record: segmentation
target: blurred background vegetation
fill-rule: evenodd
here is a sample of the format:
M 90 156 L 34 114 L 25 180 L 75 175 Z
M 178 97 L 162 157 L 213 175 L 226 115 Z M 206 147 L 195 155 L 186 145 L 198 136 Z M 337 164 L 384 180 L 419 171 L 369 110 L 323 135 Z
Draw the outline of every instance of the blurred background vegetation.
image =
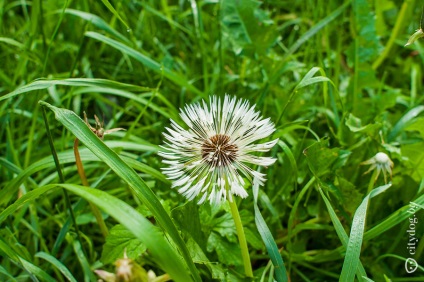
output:
M 53 162 L 39 99 L 58 107 L 71 110 L 82 118 L 85 110 L 94 127 L 93 115 L 99 116 L 107 129 L 121 127 L 127 129 L 105 137 L 106 144 L 122 156 L 140 163 L 136 170 L 154 192 L 177 226 L 187 244 L 203 280 L 244 281 L 236 234 L 227 207 L 217 208 L 187 204 L 160 172 L 161 160 L 156 154 L 163 139 L 162 134 L 170 118 L 179 121 L 179 108 L 212 95 L 232 94 L 250 100 L 262 114 L 276 123 L 277 131 L 273 134 L 281 140 L 272 152 L 278 162 L 266 170 L 268 180 L 259 193 L 258 205 L 281 253 L 291 281 L 337 281 L 345 264 L 346 251 L 338 233 L 344 231 L 349 235 L 354 214 L 367 193 L 371 175 L 361 163 L 381 151 L 387 153 L 394 163 L 391 188 L 371 200 L 368 207 L 360 259 L 369 278 L 375 281 L 423 281 L 423 267 L 408 275 L 403 264 L 410 255 L 407 248 L 409 223 L 407 210 L 411 201 L 423 205 L 424 169 L 423 69 L 424 53 L 422 40 L 404 47 L 410 35 L 420 28 L 421 2 L 392 0 L 238 1 L 199 0 L 159 1 L 41 1 L 0 1 L 0 212 L 25 194 L 48 184 L 61 182 Z M 142 244 L 106 213 L 102 214 L 110 231 L 108 239 L 103 237 L 89 206 L 73 193 L 69 194 L 81 235 L 81 245 L 75 245 L 75 228 L 70 226 L 65 197 L 57 191 L 42 196 L 1 219 L 0 281 L 23 281 L 40 278 L 40 271 L 21 263 L 20 256 L 58 281 L 66 281 L 59 266 L 64 265 L 77 281 L 94 280 L 93 269 L 114 270 L 113 263 L 127 249 L 130 258 L 161 276 L 163 270 L 149 256 Z M 124 201 L 155 223 L 151 213 L 122 179 L 80 145 L 89 185 Z M 270 258 L 255 224 L 253 195 L 248 187 L 250 196 L 239 204 L 248 239 L 255 276 L 262 281 L 272 276 Z M 56 149 L 60 154 L 66 184 L 82 184 L 73 158 L 72 148 L 75 136 L 48 112 L 47 117 Z M 414 258 L 422 265 L 424 221 L 421 210 L 416 230 L 418 241 Z M 343 228 L 336 226 L 325 198 L 328 198 Z M 61 263 L 42 259 L 40 252 L 57 258 Z M 200 214 L 196 220 L 188 220 L 187 214 Z M 383 177 L 378 177 L 374 187 L 384 184 Z

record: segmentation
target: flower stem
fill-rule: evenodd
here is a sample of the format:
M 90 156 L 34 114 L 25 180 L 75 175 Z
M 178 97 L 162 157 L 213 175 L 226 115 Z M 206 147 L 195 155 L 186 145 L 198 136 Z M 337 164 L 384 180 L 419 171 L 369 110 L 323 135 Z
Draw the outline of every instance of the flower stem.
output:
M 375 184 L 376 179 L 378 176 L 378 170 L 376 169 L 375 168 L 369 182 L 367 193 L 368 195 L 371 192 L 374 187 L 374 182 Z
M 246 276 L 249 277 L 253 277 L 252 266 L 251 267 L 250 257 L 249 253 L 246 239 L 243 227 L 241 220 L 236 202 L 234 200 L 232 201 L 229 200 L 232 216 L 234 220 L 241 250 L 244 267 Z

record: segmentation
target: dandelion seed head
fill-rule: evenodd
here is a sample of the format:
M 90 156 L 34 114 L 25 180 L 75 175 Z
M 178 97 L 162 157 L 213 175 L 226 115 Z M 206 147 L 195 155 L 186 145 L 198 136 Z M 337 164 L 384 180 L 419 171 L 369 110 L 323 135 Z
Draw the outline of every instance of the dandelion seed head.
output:
M 392 169 L 394 165 L 388 155 L 382 152 L 378 152 L 375 156 L 368 160 L 361 163 L 363 165 L 370 165 L 370 168 L 364 173 L 366 174 L 370 172 L 375 169 L 377 170 L 376 176 L 374 180 L 375 181 L 376 181 L 381 171 L 382 173 L 383 171 L 384 181 L 386 184 L 387 182 L 387 174 L 389 174 L 391 178 L 392 176 Z
M 159 155 L 163 157 L 163 163 L 169 165 L 161 170 L 172 182 L 172 188 L 178 188 L 178 192 L 190 200 L 197 198 L 199 205 L 207 200 L 212 204 L 219 204 L 228 198 L 231 202 L 234 195 L 244 198 L 249 195 L 244 188 L 246 178 L 249 182 L 256 181 L 262 185 L 265 181 L 265 175 L 254 170 L 246 164 L 269 166 L 275 162 L 274 158 L 257 156 L 255 153 L 268 152 L 279 139 L 259 144 L 254 143 L 259 140 L 267 137 L 275 131 L 275 127 L 269 118 L 263 119 L 255 109 L 248 101 L 227 95 L 222 99 L 212 95 L 209 103 L 202 101 L 196 104 L 185 106 L 180 112 L 180 116 L 189 129 L 185 129 L 171 119 L 171 125 L 164 134 L 166 140 Z

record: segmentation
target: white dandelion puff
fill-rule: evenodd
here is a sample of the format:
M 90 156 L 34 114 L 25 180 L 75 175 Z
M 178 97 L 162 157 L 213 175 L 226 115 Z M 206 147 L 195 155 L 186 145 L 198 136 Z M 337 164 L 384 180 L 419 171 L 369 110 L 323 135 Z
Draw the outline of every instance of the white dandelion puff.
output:
M 268 137 L 275 131 L 275 127 L 269 118 L 263 119 L 257 111 L 247 101 L 226 95 L 224 99 L 212 95 L 209 105 L 204 100 L 200 103 L 185 106 L 180 112 L 181 117 L 188 127 L 187 131 L 171 119 L 171 126 L 164 135 L 166 139 L 165 144 L 159 154 L 168 167 L 161 169 L 167 178 L 173 181 L 172 188 L 178 188 L 178 192 L 190 200 L 198 198 L 198 205 L 207 200 L 212 204 L 219 204 L 228 198 L 231 202 L 234 195 L 245 198 L 249 195 L 244 188 L 245 183 L 244 179 L 248 179 L 251 183 L 254 179 L 262 186 L 265 181 L 265 175 L 250 168 L 247 164 L 266 166 L 272 165 L 276 159 L 269 157 L 260 157 L 251 153 L 267 152 L 277 143 L 278 139 L 260 144 L 253 144 L 259 140 Z
M 363 165 L 371 165 L 369 169 L 363 174 L 366 174 L 375 169 L 377 170 L 376 175 L 374 181 L 376 181 L 381 171 L 383 172 L 384 180 L 385 183 L 387 183 L 387 172 L 392 178 L 392 169 L 394 164 L 393 163 L 387 154 L 383 153 L 384 152 L 380 152 L 375 155 L 375 156 L 368 160 L 361 163 Z

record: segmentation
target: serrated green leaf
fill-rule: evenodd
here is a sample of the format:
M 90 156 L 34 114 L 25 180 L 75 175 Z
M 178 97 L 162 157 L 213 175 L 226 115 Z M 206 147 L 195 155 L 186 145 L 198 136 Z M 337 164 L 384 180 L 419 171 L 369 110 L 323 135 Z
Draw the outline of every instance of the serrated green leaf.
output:
M 315 143 L 304 150 L 303 152 L 307 159 L 309 167 L 314 174 L 314 175 L 319 176 L 328 173 L 332 164 L 339 158 L 340 152 L 340 148 L 333 148 L 331 149 L 328 147 L 329 143 L 328 139 L 323 139 Z
M 351 182 L 342 177 L 337 177 L 338 185 L 337 185 L 341 193 L 342 199 L 342 204 L 346 211 L 350 212 L 352 215 L 361 202 L 363 196 Z
M 229 242 L 226 238 L 219 235 L 215 232 L 212 232 L 209 237 L 207 241 L 207 250 L 210 252 L 215 251 L 217 254 L 220 262 L 229 265 L 233 265 L 238 266 L 243 264 L 241 258 L 241 251 L 238 243 L 233 242 Z
M 278 34 L 272 21 L 266 12 L 260 9 L 261 2 L 253 0 L 234 1 L 230 0 L 223 0 L 221 6 L 221 24 L 224 38 L 223 41 L 230 43 L 234 53 L 239 54 L 244 51 L 250 52 L 251 51 L 261 54 L 265 53 L 276 41 Z
M 409 159 L 410 163 L 408 166 L 410 169 L 408 172 L 409 175 L 413 177 L 416 181 L 422 181 L 423 178 L 424 180 L 424 142 L 419 142 L 419 143 L 404 145 L 401 148 L 402 156 L 403 156 Z
M 113 226 L 106 238 L 106 242 L 103 247 L 101 258 L 100 260 L 105 264 L 111 263 L 119 259 L 124 257 L 124 253 L 126 253 L 127 257 L 134 260 L 138 258 L 142 254 L 146 251 L 146 246 L 131 232 L 127 228 L 120 224 Z

